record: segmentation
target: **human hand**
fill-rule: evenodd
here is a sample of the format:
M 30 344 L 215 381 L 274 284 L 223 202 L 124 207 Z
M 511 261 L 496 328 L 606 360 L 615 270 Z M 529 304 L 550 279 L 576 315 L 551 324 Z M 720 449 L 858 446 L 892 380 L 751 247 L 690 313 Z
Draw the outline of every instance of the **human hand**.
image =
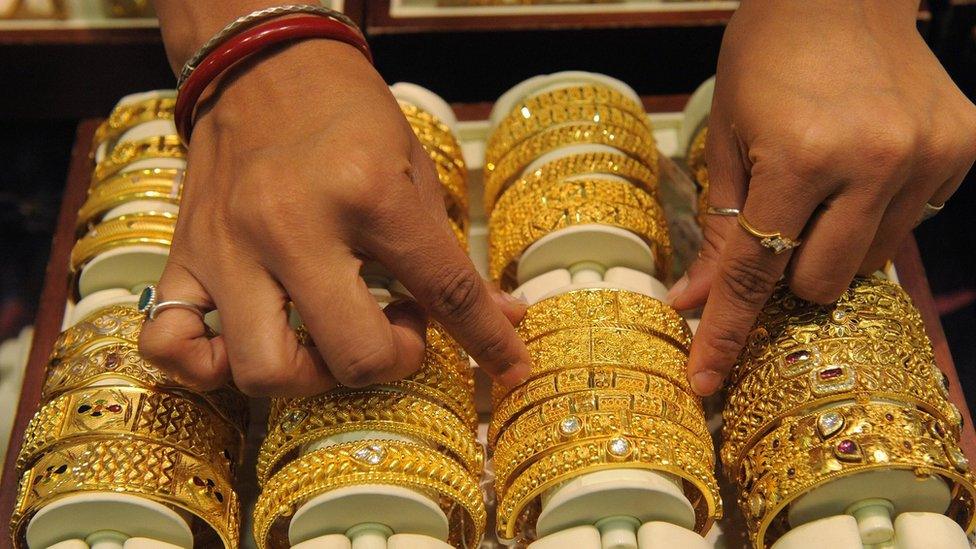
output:
M 728 25 L 721 50 L 707 144 L 710 206 L 738 208 L 753 227 L 803 241 L 795 250 L 777 255 L 738 225 L 734 218 L 706 215 L 704 247 L 699 259 L 669 293 L 672 304 L 682 310 L 706 305 L 691 350 L 688 369 L 693 388 L 704 396 L 716 391 L 735 362 L 748 333 L 782 275 L 800 298 L 825 304 L 837 300 L 857 273 L 868 274 L 883 266 L 919 220 L 926 202 L 940 206 L 954 192 L 976 160 L 976 109 L 956 87 L 915 29 L 917 2 L 891 0 L 803 2 L 744 0 Z
M 432 162 L 411 130 L 387 86 L 358 50 L 337 42 L 314 41 L 293 45 L 225 77 L 215 96 L 201 105 L 189 150 L 188 171 L 173 245 L 158 290 L 163 299 L 187 300 L 219 309 L 223 334 L 208 340 L 203 325 L 190 310 L 171 309 L 146 324 L 139 342 L 142 354 L 192 387 L 209 390 L 231 378 L 243 392 L 253 395 L 300 396 L 319 393 L 340 383 L 352 387 L 403 378 L 422 365 L 427 312 L 441 323 L 487 371 L 504 384 L 518 384 L 528 373 L 529 357 L 512 326 L 525 311 L 522 305 L 485 285 L 449 228 L 441 187 Z M 365 259 L 381 262 L 418 300 L 398 302 L 381 311 L 358 272 Z M 302 347 L 288 323 L 288 301 L 295 304 L 317 348 Z

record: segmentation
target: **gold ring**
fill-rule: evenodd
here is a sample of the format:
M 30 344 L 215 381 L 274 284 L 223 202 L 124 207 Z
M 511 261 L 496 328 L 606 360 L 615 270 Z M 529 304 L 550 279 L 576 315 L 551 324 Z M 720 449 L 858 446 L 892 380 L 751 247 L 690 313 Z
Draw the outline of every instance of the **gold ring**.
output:
M 760 239 L 760 243 L 763 247 L 772 250 L 777 256 L 800 245 L 802 241 L 792 239 L 779 232 L 763 232 L 756 228 L 747 221 L 743 213 L 740 212 L 736 217 L 740 226 L 751 235 Z

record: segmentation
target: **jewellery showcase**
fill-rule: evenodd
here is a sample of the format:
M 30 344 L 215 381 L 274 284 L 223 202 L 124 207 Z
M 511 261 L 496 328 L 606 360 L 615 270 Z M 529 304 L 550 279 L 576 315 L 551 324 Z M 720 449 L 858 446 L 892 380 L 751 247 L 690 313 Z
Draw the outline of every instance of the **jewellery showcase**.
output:
M 739 217 L 737 229 L 773 239 L 743 219 L 736 205 L 708 202 L 707 116 L 685 113 L 686 139 L 674 139 L 665 125 L 652 124 L 637 94 L 621 81 L 593 73 L 569 72 L 529 78 L 499 98 L 487 122 L 458 122 L 449 104 L 423 88 L 405 83 L 391 86 L 403 113 L 437 170 L 451 227 L 461 245 L 501 287 L 529 304 L 518 330 L 533 360 L 529 380 L 514 389 L 493 386 L 485 403 L 476 409 L 475 374 L 464 351 L 435 322 L 428 325 L 424 366 L 407 379 L 358 389 L 342 387 L 308 398 L 270 399 L 266 432 L 251 431 L 253 470 L 243 468 L 249 401 L 232 386 L 205 393 L 192 391 L 141 358 L 136 344 L 143 322 L 178 307 L 203 315 L 214 336 L 220 327 L 213 313 L 156 289 L 178 216 L 186 151 L 176 132 L 174 92 L 152 92 L 125 97 L 95 134 L 91 186 L 73 227 L 78 238 L 70 257 L 72 304 L 50 357 L 38 409 L 26 428 L 17 461 L 19 486 L 11 526 L 15 548 L 115 547 L 429 548 L 493 546 L 495 540 L 536 549 L 622 547 L 638 549 L 797 548 L 882 549 L 963 549 L 976 521 L 976 482 L 961 448 L 963 415 L 952 403 L 921 318 L 905 291 L 890 279 L 858 278 L 837 304 L 809 305 L 779 287 L 753 329 L 726 388 L 719 451 L 725 494 L 737 500 L 742 513 L 723 518 L 710 409 L 692 391 L 685 373 L 692 333 L 687 321 L 663 301 L 683 246 L 671 159 L 682 151 L 697 189 L 688 188 L 700 221 L 711 215 Z M 380 308 L 410 296 L 382 266 L 367 263 L 361 274 Z M 315 345 L 296 313 L 292 323 L 302 344 Z M 241 521 L 238 492 L 248 505 Z

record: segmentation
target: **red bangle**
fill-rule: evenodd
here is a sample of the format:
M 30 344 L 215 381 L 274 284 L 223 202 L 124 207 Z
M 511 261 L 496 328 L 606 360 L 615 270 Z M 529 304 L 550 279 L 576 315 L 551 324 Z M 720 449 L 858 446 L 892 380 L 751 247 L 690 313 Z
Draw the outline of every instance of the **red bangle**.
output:
M 219 46 L 205 58 L 186 80 L 179 90 L 175 107 L 175 121 L 178 132 L 184 144 L 188 144 L 192 133 L 197 102 L 203 93 L 218 76 L 235 64 L 264 49 L 283 42 L 312 38 L 322 38 L 340 41 L 352 45 L 361 51 L 372 64 L 372 57 L 364 37 L 353 28 L 337 20 L 316 16 L 307 16 L 272 20 L 255 26 L 235 35 Z

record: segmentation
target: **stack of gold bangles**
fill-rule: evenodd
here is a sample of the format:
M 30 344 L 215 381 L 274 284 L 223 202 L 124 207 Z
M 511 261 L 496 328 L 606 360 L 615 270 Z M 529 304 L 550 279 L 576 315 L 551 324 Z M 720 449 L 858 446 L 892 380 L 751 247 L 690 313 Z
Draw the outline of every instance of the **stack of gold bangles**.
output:
M 921 319 L 906 293 L 897 284 L 876 278 L 858 278 L 836 304 L 825 306 L 808 303 L 793 296 L 784 284 L 779 287 L 763 311 L 732 374 L 724 416 L 722 459 L 725 471 L 740 489 L 740 503 L 755 548 L 767 548 L 788 529 L 787 510 L 802 496 L 832 481 L 867 471 L 906 469 L 920 478 L 939 477 L 949 485 L 953 501 L 946 512 L 968 532 L 975 526 L 976 482 L 959 447 L 961 413 L 949 401 L 947 380 L 937 366 Z
M 137 341 L 145 316 L 132 303 L 99 307 L 64 331 L 56 342 L 48 364 L 40 408 L 28 424 L 17 460 L 20 482 L 11 526 L 15 547 L 26 547 L 26 530 L 34 515 L 48 504 L 70 496 L 93 492 L 124 493 L 143 497 L 179 511 L 196 522 L 190 525 L 200 546 L 236 548 L 239 543 L 239 508 L 233 482 L 241 457 L 247 418 L 247 398 L 230 386 L 204 393 L 191 391 L 140 357 Z M 178 203 L 182 169 L 153 167 L 153 159 L 180 159 L 186 154 L 175 135 L 159 135 L 126 141 L 125 133 L 142 124 L 172 119 L 173 101 L 165 95 L 119 106 L 95 134 L 95 149 L 102 158 L 95 169 L 87 200 L 79 213 L 78 229 L 85 232 L 73 249 L 71 260 L 76 273 L 101 253 L 134 243 L 169 248 L 176 214 L 136 211 L 104 218 L 110 210 L 141 200 L 174 204 Z
M 532 304 L 518 329 L 533 359 L 530 380 L 511 390 L 496 385 L 493 392 L 494 408 L 487 435 L 495 472 L 497 536 L 504 540 L 530 541 L 539 511 L 538 498 L 562 483 L 588 473 L 608 469 L 642 469 L 675 475 L 696 512 L 696 531 L 703 532 L 723 513 L 714 474 L 714 451 L 699 398 L 692 391 L 684 373 L 691 333 L 683 319 L 671 308 L 651 297 L 631 291 L 595 288 L 574 290 Z M 666 222 L 657 198 L 658 166 L 654 137 L 642 106 L 608 85 L 592 84 L 555 89 L 521 100 L 490 137 L 486 149 L 485 203 L 489 211 L 490 274 L 508 290 L 516 286 L 515 272 L 521 253 L 541 238 L 572 225 L 601 224 L 626 229 L 641 237 L 654 251 L 660 273 L 671 255 Z
M 667 225 L 657 198 L 658 158 L 651 126 L 641 105 L 609 85 L 587 84 L 556 89 L 523 99 L 498 125 L 488 139 L 485 156 L 485 204 L 489 214 L 489 274 L 509 290 L 515 286 L 515 270 L 519 256 L 533 243 L 549 233 L 574 225 L 600 224 L 623 228 L 642 238 L 655 251 L 659 273 L 666 272 L 671 252 Z
M 431 323 L 426 333 L 427 352 L 420 371 L 403 380 L 356 389 L 341 387 L 313 397 L 288 399 L 272 398 L 268 422 L 268 433 L 260 449 L 257 466 L 257 480 L 262 490 L 254 510 L 254 536 L 259 548 L 287 547 L 287 529 L 291 517 L 304 503 L 331 490 L 366 484 L 392 485 L 415 490 L 429 496 L 440 505 L 450 522 L 449 544 L 456 547 L 478 547 L 488 519 L 479 482 L 483 471 L 484 452 L 476 437 L 478 419 L 474 404 L 474 378 L 466 354 L 438 325 Z M 466 172 L 459 145 L 449 128 L 428 112 L 402 101 L 401 107 L 416 135 L 434 162 L 445 193 L 450 221 L 460 243 L 466 247 L 467 210 L 466 193 Z M 314 442 L 359 432 L 384 433 L 398 440 L 364 440 L 331 444 L 305 454 L 302 450 Z

